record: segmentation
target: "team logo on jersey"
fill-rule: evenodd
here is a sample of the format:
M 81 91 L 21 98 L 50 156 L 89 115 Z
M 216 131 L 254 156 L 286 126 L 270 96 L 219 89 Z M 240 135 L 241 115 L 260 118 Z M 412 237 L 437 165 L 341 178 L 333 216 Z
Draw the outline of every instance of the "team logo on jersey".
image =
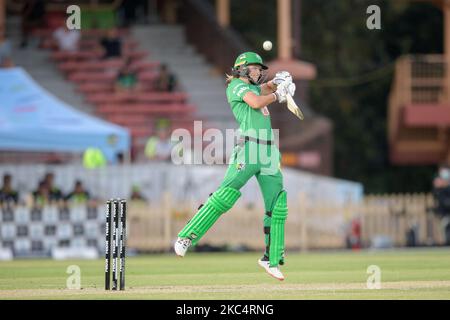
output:
M 242 93 L 247 89 L 246 87 L 242 87 L 237 93 L 237 96 L 241 97 Z
M 270 114 L 268 109 L 266 105 L 265 107 L 261 108 L 261 111 L 264 116 L 269 116 Z
M 240 171 L 244 170 L 245 166 L 245 164 L 243 163 L 238 163 L 236 166 L 237 170 Z

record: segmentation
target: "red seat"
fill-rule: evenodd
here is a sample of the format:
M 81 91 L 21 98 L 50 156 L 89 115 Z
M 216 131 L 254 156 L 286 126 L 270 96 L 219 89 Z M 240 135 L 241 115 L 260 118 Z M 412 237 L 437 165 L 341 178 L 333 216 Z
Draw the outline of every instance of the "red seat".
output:
M 135 115 L 122 114 L 118 115 L 113 114 L 113 115 L 106 116 L 106 120 L 110 121 L 117 124 L 127 127 L 149 127 L 152 122 L 152 117 L 150 116 L 144 117 L 140 115 L 135 116 Z
M 146 51 L 132 51 L 122 54 L 126 57 L 128 57 L 134 60 L 140 60 L 145 58 L 148 54 L 148 52 Z
M 119 94 L 112 92 L 106 92 L 104 93 L 97 93 L 91 94 L 86 97 L 86 101 L 90 103 L 98 105 L 103 104 L 111 104 L 124 103 L 131 100 L 129 95 L 128 94 L 122 95 L 124 94 Z
M 140 71 L 142 72 L 138 72 L 138 79 L 141 81 L 153 81 L 158 77 L 158 73 L 157 72 L 149 71 Z
M 131 40 L 124 40 L 123 43 L 123 47 L 128 50 L 132 50 L 134 51 L 139 45 L 137 41 Z
M 69 61 L 63 62 L 59 64 L 59 69 L 66 72 L 83 71 L 104 71 L 110 69 L 118 70 L 124 63 L 124 60 L 121 58 L 116 58 L 114 59 L 103 60 L 85 61 Z
M 174 103 L 176 102 L 181 103 L 186 101 L 188 96 L 186 93 L 182 92 L 155 92 L 153 93 L 141 93 L 137 95 L 136 96 L 136 100 L 140 102 L 146 102 L 144 103 L 155 102 L 170 102 Z
M 57 51 L 52 53 L 51 56 L 55 61 L 76 60 L 98 59 L 102 57 L 102 52 L 100 51 L 95 50 L 93 51 L 79 51 L 75 52 Z
M 131 93 L 94 93 L 87 96 L 87 101 L 95 104 L 116 103 L 135 102 L 150 103 L 155 102 L 180 103 L 185 102 L 187 98 L 187 94 L 178 92 L 174 93 L 162 92 L 154 92 L 150 93 L 140 92 L 133 92 Z
M 52 38 L 46 38 L 42 39 L 39 45 L 40 48 L 47 49 L 56 50 L 58 48 L 56 43 L 55 42 Z
M 151 135 L 151 128 L 128 128 L 130 133 L 133 138 L 142 137 L 147 137 Z
M 105 92 L 109 92 L 113 90 L 114 89 L 114 85 L 113 83 L 109 83 L 89 82 L 84 82 L 79 84 L 77 90 L 85 94 L 94 93 Z
M 109 114 L 110 115 L 117 114 L 132 114 L 136 115 L 139 114 L 143 115 L 150 114 L 156 114 L 160 115 L 167 114 L 182 115 L 191 113 L 195 111 L 195 107 L 193 105 L 183 104 L 118 104 L 109 104 L 107 105 L 101 105 L 97 107 L 97 112 L 105 116 Z
M 81 30 L 82 36 L 89 37 L 102 37 L 106 35 L 107 30 L 103 29 L 83 29 Z M 53 32 L 55 28 L 44 27 L 42 28 L 35 28 L 32 33 L 36 36 L 43 37 L 50 37 Z M 119 36 L 123 37 L 129 35 L 130 31 L 129 29 L 123 28 L 119 28 L 118 31 Z M 62 19 L 65 20 L 66 18 Z
M 114 82 L 116 78 L 116 72 L 75 72 L 69 75 L 69 80 L 79 83 L 86 81 L 97 81 L 102 82 L 100 81 L 107 82 Z
M 161 62 L 155 61 L 135 60 L 131 65 L 130 67 L 135 70 L 142 71 L 140 70 L 153 71 L 159 68 L 160 67 L 160 63 Z

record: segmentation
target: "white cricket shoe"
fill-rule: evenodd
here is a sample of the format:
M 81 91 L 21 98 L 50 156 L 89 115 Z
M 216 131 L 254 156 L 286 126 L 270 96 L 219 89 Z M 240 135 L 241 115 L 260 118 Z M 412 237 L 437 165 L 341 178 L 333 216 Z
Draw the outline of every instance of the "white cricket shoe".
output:
M 269 275 L 277 279 L 278 280 L 282 281 L 284 280 L 284 276 L 277 265 L 277 267 L 270 267 L 270 264 L 268 260 L 259 259 L 258 262 L 259 265 L 264 268 Z
M 188 238 L 178 238 L 176 242 L 175 241 L 174 249 L 176 254 L 181 257 L 184 257 L 188 249 L 192 244 L 192 241 Z

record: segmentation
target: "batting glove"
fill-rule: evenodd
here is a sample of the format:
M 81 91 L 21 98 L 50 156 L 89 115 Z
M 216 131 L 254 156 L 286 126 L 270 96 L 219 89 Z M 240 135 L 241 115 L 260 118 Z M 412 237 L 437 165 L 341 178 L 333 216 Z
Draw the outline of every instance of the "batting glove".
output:
M 286 83 L 286 88 L 288 93 L 292 96 L 294 96 L 296 88 L 296 87 L 295 83 L 288 83 L 287 85 Z
M 277 72 L 275 76 L 272 80 L 273 83 L 278 86 L 279 85 L 283 82 L 292 83 L 292 77 L 289 72 L 285 71 L 280 71 L 282 72 Z
M 281 84 L 277 86 L 277 90 L 274 93 L 276 96 L 279 103 L 283 103 L 286 102 L 286 96 L 288 92 L 287 86 L 286 86 L 284 82 L 281 83 Z

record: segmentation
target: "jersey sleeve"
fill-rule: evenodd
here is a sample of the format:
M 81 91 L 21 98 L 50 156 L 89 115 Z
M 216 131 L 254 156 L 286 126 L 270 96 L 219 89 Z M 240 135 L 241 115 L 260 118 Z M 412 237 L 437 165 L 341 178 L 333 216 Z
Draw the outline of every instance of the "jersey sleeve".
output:
M 236 101 L 238 102 L 243 101 L 243 98 L 247 92 L 251 91 L 249 85 L 245 83 L 241 82 L 236 82 L 236 84 L 231 84 L 229 88 L 228 89 L 228 100 L 229 102 Z

